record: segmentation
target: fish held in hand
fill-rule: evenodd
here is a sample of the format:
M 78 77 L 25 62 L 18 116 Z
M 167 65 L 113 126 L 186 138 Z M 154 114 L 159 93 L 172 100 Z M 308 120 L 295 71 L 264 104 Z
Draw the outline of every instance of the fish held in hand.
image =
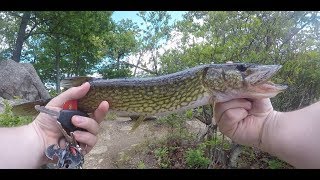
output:
M 228 63 L 226 64 L 210 64 L 202 65 L 175 73 L 156 77 L 140 78 L 105 79 L 86 77 L 72 77 L 61 81 L 61 87 L 69 88 L 74 86 L 78 86 L 85 82 L 90 82 L 90 90 L 84 97 L 78 100 L 78 110 L 88 113 L 92 113 L 104 99 L 109 102 L 109 111 L 113 112 L 120 116 L 157 116 L 189 109 L 216 102 L 224 102 L 236 98 L 270 98 L 275 96 L 287 88 L 287 86 L 275 84 L 269 80 L 278 72 L 282 65 L 263 65 L 247 63 Z M 13 107 L 13 113 L 21 115 L 29 115 L 37 112 L 33 109 L 36 104 L 43 105 L 50 100 L 38 100 L 40 101 L 21 104 Z

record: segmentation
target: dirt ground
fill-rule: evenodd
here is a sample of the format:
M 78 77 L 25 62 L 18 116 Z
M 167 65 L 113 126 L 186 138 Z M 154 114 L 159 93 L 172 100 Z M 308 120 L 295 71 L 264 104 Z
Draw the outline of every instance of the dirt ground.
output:
M 136 130 L 132 132 L 130 131 L 134 121 L 130 121 L 129 118 L 118 118 L 115 120 L 106 120 L 101 123 L 101 127 L 100 132 L 98 135 L 98 141 L 96 145 L 85 157 L 85 162 L 83 166 L 84 169 L 113 169 L 118 168 L 116 165 L 118 160 L 122 154 L 141 143 L 151 139 L 160 138 L 165 135 L 166 135 L 167 131 L 164 127 L 155 127 L 155 121 L 147 121 L 140 125 Z
M 98 141 L 96 145 L 85 157 L 85 162 L 83 166 L 84 169 L 108 169 L 129 168 L 133 168 L 135 167 L 119 166 L 119 159 L 123 159 L 124 155 L 135 147 L 147 141 L 154 140 L 158 139 L 165 136 L 168 132 L 168 128 L 164 126 L 159 125 L 155 120 L 151 120 L 143 122 L 136 130 L 132 132 L 130 131 L 134 121 L 132 121 L 128 118 L 118 118 L 115 120 L 106 120 L 101 123 L 101 127 L 100 131 L 98 135 Z M 193 121 L 187 122 L 193 131 L 201 131 L 205 126 L 201 122 Z

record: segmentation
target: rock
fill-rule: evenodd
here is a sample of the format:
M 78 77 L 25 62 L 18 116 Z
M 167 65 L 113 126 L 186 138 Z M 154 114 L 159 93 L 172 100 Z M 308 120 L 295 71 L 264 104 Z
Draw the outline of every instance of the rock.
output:
M 18 63 L 12 60 L 2 60 L 0 63 L 0 97 L 2 97 L 9 100 L 16 99 L 16 97 L 30 101 L 41 99 L 46 99 L 50 98 L 49 92 L 45 89 L 44 85 L 41 81 L 34 68 L 31 63 Z
M 1 97 L 0 98 L 0 112 L 1 114 L 4 110 L 5 106 L 3 101 L 5 100 Z
M 125 126 L 120 129 L 122 131 L 129 131 L 133 128 L 130 126 Z
M 93 148 L 90 152 L 90 154 L 102 154 L 108 151 L 108 146 L 104 145 L 106 146 L 98 146 Z
M 111 140 L 111 135 L 110 134 L 106 134 L 105 137 L 106 140 Z
M 205 124 L 202 122 L 198 120 L 188 120 L 190 121 L 186 121 L 186 123 L 188 131 L 190 131 L 197 134 L 199 133 L 201 134 L 205 132 L 207 128 Z

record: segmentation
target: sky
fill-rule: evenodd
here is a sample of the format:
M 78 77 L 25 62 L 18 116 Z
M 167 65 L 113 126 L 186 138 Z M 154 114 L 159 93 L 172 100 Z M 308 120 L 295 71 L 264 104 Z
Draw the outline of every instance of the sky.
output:
M 117 22 L 123 19 L 130 19 L 134 22 L 137 22 L 139 25 L 142 21 L 143 23 L 142 18 L 141 18 L 136 14 L 140 11 L 114 11 L 113 15 L 112 16 L 113 20 L 115 20 Z M 188 11 L 167 11 L 169 12 L 171 16 L 171 20 L 169 21 L 169 25 L 173 24 L 174 22 L 175 21 L 182 20 L 182 15 Z

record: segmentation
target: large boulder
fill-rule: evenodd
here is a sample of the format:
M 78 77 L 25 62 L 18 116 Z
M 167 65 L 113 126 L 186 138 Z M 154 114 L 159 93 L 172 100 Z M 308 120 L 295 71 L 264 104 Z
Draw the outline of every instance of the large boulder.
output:
M 5 107 L 4 100 L 1 96 L 0 99 L 0 113 L 2 113 L 3 112 Z
M 17 97 L 28 101 L 32 101 L 40 99 L 45 99 L 50 98 L 49 92 L 45 89 L 44 85 L 41 81 L 34 68 L 31 63 L 18 63 L 12 60 L 2 60 L 0 63 L 0 97 L 9 100 L 16 99 Z

